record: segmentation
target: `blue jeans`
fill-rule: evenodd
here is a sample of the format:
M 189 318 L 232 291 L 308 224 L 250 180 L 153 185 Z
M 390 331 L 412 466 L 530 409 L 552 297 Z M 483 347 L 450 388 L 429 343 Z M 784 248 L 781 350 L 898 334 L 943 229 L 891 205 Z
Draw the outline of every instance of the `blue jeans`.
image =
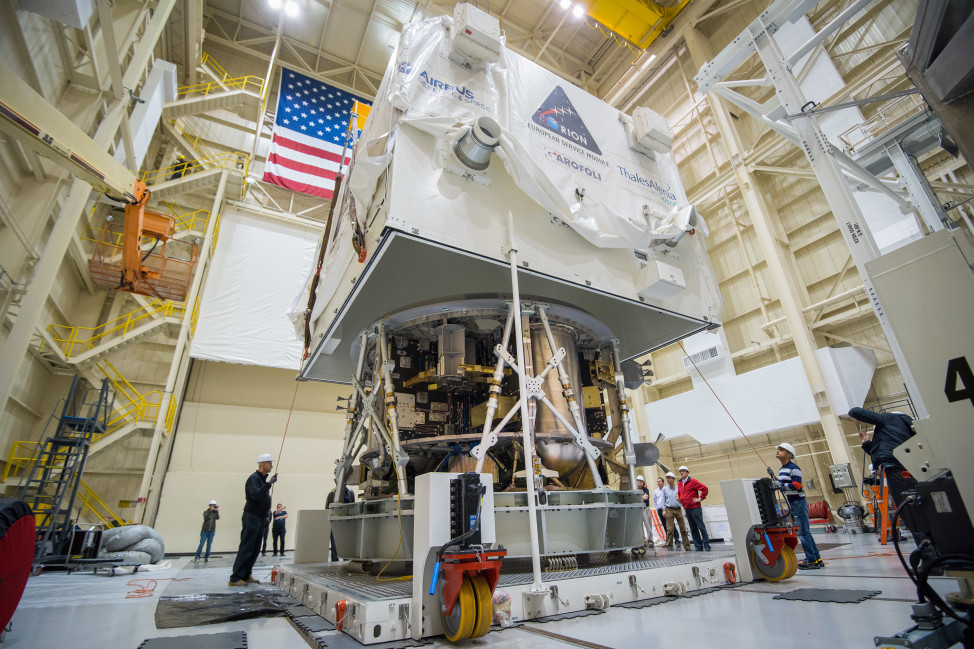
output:
M 210 554 L 213 540 L 214 539 L 215 531 L 207 531 L 201 531 L 200 542 L 199 546 L 196 552 L 196 559 L 200 558 L 203 548 L 205 542 L 206 545 L 206 550 L 205 557 L 207 560 Z
M 685 511 L 691 534 L 696 550 L 710 549 L 710 543 L 709 536 L 703 521 L 703 515 L 701 506 L 693 509 L 686 509 Z
M 789 499 L 789 504 L 793 521 L 799 527 L 798 536 L 805 554 L 806 559 L 810 564 L 820 559 L 820 554 L 811 533 L 810 529 L 808 509 L 808 504 L 806 498 L 799 498 L 797 499 Z

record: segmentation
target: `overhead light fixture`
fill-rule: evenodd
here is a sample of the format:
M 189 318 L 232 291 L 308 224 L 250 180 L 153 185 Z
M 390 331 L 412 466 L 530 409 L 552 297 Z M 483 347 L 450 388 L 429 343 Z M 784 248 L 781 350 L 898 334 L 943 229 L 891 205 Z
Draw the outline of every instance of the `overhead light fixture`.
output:
M 268 0 L 268 3 L 271 8 L 275 10 L 280 10 L 283 4 L 283 0 Z
M 284 10 L 286 15 L 292 17 L 296 16 L 299 12 L 299 8 L 297 3 L 292 0 L 287 0 L 284 5 Z
M 646 64 L 647 65 L 651 64 L 657 57 L 658 56 L 654 53 L 655 54 L 651 54 L 649 58 L 647 59 Z
M 559 4 L 562 9 L 568 9 L 571 5 L 572 4 L 571 0 L 560 0 Z
M 572 9 L 572 15 L 576 18 L 580 18 L 584 15 L 585 11 L 584 7 L 580 4 L 576 4 Z

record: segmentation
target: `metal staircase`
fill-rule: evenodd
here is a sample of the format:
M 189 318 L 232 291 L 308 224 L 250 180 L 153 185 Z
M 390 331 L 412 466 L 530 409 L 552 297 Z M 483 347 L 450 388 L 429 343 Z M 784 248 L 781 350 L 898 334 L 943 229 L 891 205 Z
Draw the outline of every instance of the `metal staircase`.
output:
M 110 381 L 106 378 L 99 389 L 93 388 L 83 389 L 80 376 L 75 376 L 68 394 L 60 404 L 60 416 L 57 405 L 47 426 L 55 425 L 54 433 L 38 446 L 31 460 L 31 469 L 18 497 L 33 509 L 37 526 L 37 541 L 35 553 L 35 563 L 66 559 L 71 541 L 74 524 L 72 514 L 92 439 L 105 434 L 114 394 Z

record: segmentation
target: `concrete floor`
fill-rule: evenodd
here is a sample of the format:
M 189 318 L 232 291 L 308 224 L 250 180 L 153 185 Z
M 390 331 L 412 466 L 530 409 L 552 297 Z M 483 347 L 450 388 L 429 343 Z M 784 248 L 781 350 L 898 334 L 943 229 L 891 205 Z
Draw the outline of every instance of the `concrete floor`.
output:
M 849 543 L 821 553 L 828 564 L 825 570 L 798 573 L 793 579 L 779 583 L 758 582 L 738 588 L 636 610 L 613 607 L 603 614 L 545 624 L 530 623 L 518 628 L 491 631 L 487 636 L 460 644 L 469 647 L 550 649 L 557 647 L 606 647 L 707 646 L 758 649 L 841 647 L 872 647 L 874 635 L 891 635 L 910 626 L 910 605 L 914 600 L 914 588 L 893 553 L 892 545 L 882 547 L 873 536 L 815 535 L 820 542 Z M 195 565 L 190 557 L 172 558 L 170 568 L 132 575 L 50 572 L 31 578 L 12 622 L 13 626 L 0 645 L 3 649 L 92 648 L 133 649 L 149 638 L 246 630 L 250 649 L 305 649 L 308 645 L 285 618 L 266 618 L 187 628 L 156 629 L 154 618 L 159 595 L 226 593 L 233 555 L 225 555 Z M 836 604 L 774 600 L 774 594 L 805 587 L 881 590 L 881 595 L 858 604 Z M 259 560 L 253 574 L 264 581 L 270 576 L 272 556 Z M 155 579 L 154 596 L 128 599 L 127 594 Z M 935 587 L 942 593 L 958 589 L 954 580 L 934 577 Z M 441 639 L 432 646 L 450 646 Z

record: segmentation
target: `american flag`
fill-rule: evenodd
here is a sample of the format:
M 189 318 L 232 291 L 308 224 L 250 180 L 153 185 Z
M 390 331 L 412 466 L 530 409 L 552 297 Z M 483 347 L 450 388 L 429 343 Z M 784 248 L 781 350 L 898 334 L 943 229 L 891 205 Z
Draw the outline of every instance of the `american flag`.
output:
M 263 181 L 301 192 L 328 199 L 332 198 L 335 179 L 340 169 L 340 162 L 354 102 L 368 103 L 361 98 L 285 68 L 282 72 L 277 109 L 269 155 L 264 167 Z M 346 152 L 345 163 L 350 162 L 350 149 Z

